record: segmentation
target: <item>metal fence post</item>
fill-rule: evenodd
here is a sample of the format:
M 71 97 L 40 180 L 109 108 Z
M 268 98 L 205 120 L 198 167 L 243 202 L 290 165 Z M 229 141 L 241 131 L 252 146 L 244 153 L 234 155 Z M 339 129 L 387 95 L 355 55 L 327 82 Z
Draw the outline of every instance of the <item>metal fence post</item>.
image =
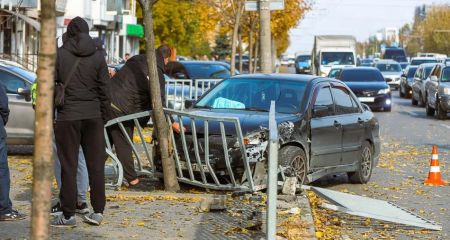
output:
M 278 164 L 278 133 L 277 124 L 275 118 L 275 102 L 272 100 L 271 104 L 269 116 L 269 149 L 268 168 L 267 201 L 267 217 L 266 222 L 267 224 L 266 239 L 271 240 L 276 240 L 276 226 L 277 214 L 276 210 L 277 192 L 277 186 Z

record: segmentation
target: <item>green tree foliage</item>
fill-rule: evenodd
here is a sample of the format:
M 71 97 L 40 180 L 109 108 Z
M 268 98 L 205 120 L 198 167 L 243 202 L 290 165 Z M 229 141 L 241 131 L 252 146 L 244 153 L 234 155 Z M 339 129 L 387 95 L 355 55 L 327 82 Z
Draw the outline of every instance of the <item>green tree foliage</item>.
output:
M 423 37 L 424 49 L 428 52 L 434 52 L 439 53 L 450 54 L 450 5 L 436 5 L 431 8 L 422 24 L 423 24 Z

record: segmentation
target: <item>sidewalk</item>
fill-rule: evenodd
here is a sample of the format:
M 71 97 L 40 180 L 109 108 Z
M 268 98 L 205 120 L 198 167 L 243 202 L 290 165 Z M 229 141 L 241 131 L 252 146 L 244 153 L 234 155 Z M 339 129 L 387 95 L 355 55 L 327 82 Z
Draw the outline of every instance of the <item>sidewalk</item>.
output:
M 263 239 L 265 224 L 265 194 L 260 193 L 239 195 L 226 192 L 210 192 L 200 189 L 190 190 L 190 186 L 184 186 L 187 192 L 173 194 L 157 190 L 149 192 L 118 191 L 108 190 L 104 223 L 99 227 L 90 226 L 82 222 L 81 218 L 77 217 L 77 227 L 71 229 L 51 228 L 51 239 Z M 308 200 L 301 196 L 296 199 L 288 199 L 281 197 L 278 203 L 278 231 L 281 239 L 310 239 L 315 234 Z M 31 156 L 11 156 L 10 161 L 10 167 L 13 179 L 12 198 L 15 207 L 26 214 L 30 214 L 31 202 Z M 1 239 L 28 239 L 30 230 L 30 218 L 19 222 L 0 222 L 0 233 Z M 203 204 L 217 195 L 223 196 L 226 200 L 225 209 L 220 211 L 208 211 L 199 207 L 203 200 Z

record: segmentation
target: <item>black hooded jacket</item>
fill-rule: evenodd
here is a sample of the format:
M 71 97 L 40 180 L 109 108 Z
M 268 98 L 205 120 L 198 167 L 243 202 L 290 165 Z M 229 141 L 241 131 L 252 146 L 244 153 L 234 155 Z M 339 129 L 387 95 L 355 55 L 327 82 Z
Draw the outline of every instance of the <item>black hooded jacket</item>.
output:
M 110 97 L 112 106 L 111 110 L 110 118 L 114 118 L 126 115 L 144 111 L 152 109 L 151 98 L 150 96 L 148 74 L 148 67 L 145 53 L 128 59 L 124 66 L 120 70 L 110 81 Z M 165 82 L 164 76 L 165 70 L 164 60 L 161 54 L 156 50 L 156 55 L 161 95 L 164 106 Z
M 67 39 L 63 42 L 63 46 L 57 50 L 57 55 L 55 81 L 65 83 L 72 68 L 75 64 L 76 58 L 80 58 L 79 64 L 73 74 L 71 79 L 67 85 L 65 92 L 65 102 L 62 109 L 58 109 L 57 116 L 58 121 L 91 119 L 100 118 L 107 119 L 107 113 L 110 106 L 109 99 L 107 93 L 107 85 L 109 80 L 109 76 L 106 62 L 102 53 L 97 50 L 95 43 L 92 38 L 88 35 L 89 29 L 88 25 L 82 18 L 76 17 L 69 23 L 67 31 Z

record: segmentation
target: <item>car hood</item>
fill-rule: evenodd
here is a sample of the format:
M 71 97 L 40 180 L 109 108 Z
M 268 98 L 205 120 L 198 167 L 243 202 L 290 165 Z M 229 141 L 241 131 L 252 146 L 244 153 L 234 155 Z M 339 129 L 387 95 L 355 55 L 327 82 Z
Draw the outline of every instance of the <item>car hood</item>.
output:
M 440 81 L 439 86 L 441 89 L 446 88 L 450 88 L 450 82 L 441 82 Z
M 227 117 L 238 118 L 241 128 L 244 137 L 248 134 L 268 127 L 269 112 L 261 112 L 240 110 L 220 109 L 210 109 L 206 110 L 202 109 L 194 109 L 196 108 L 187 110 L 188 113 L 206 117 Z M 276 113 L 276 120 L 278 124 L 284 122 L 290 121 L 294 121 L 300 118 L 298 114 L 288 114 Z M 220 135 L 220 124 L 216 121 L 209 121 L 209 135 Z M 227 135 L 235 135 L 235 128 L 232 124 L 228 122 L 224 124 L 225 130 Z M 195 123 L 197 133 L 202 134 L 204 133 L 204 120 L 196 120 Z M 187 134 L 192 132 L 191 121 L 187 118 L 183 118 L 183 123 L 185 126 Z
M 377 90 L 389 88 L 388 84 L 385 82 L 377 81 L 379 82 L 345 82 L 345 83 L 352 91 L 357 90 Z
M 400 77 L 402 74 L 402 72 L 382 72 L 383 77 Z

